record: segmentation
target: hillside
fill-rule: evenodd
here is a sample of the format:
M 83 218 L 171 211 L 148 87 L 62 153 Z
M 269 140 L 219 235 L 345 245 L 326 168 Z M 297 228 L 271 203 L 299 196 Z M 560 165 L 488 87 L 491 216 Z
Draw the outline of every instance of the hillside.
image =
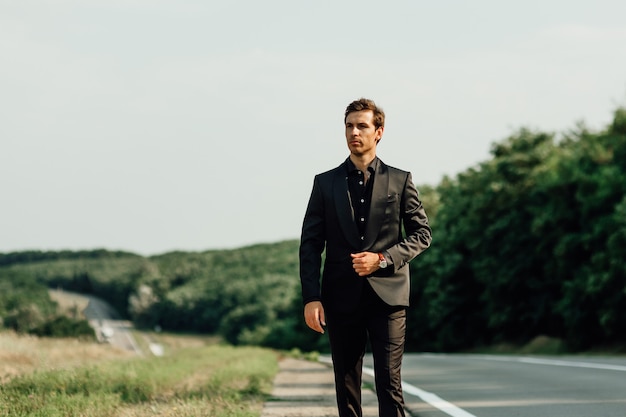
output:
M 111 252 L 104 250 L 72 252 L 28 252 L 0 254 L 0 281 L 29 280 L 49 287 L 96 295 L 106 300 L 140 328 L 152 328 L 156 326 L 169 331 L 218 334 L 233 344 L 259 344 L 283 348 L 298 346 L 315 346 L 316 336 L 302 330 L 298 270 L 298 241 L 284 241 L 270 244 L 261 244 L 235 249 L 198 252 L 173 252 L 147 257 L 125 252 Z

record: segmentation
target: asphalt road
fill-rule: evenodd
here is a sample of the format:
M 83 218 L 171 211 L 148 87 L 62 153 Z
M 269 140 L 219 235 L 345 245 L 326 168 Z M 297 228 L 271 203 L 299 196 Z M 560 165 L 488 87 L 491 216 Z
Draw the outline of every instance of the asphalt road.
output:
M 128 321 L 120 319 L 119 315 L 109 304 L 98 298 L 87 295 L 80 295 L 89 301 L 83 313 L 95 331 L 97 336 L 100 341 L 105 341 L 114 346 L 124 349 L 133 351 L 138 354 L 142 354 L 141 350 L 138 346 L 131 332 L 132 324 Z
M 626 357 L 465 355 L 425 354 L 405 354 L 403 372 L 405 398 L 409 410 L 413 416 L 426 417 L 593 417 L 626 417 Z M 371 368 L 371 361 L 367 360 L 365 365 Z

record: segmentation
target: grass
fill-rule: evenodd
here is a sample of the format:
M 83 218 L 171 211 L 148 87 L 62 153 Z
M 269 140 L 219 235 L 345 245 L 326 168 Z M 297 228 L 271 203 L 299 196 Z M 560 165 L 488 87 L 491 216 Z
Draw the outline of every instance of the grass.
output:
M 89 299 L 82 295 L 64 291 L 52 289 L 48 291 L 51 299 L 57 303 L 59 312 L 74 318 L 85 318 L 82 313 L 88 305 Z
M 114 348 L 109 345 L 100 344 L 72 339 L 39 338 L 35 336 L 19 335 L 12 332 L 1 332 L 0 337 L 0 383 L 5 383 L 17 376 L 31 373 L 36 371 L 40 372 L 51 371 L 75 367 L 102 361 L 120 360 L 135 357 L 131 352 Z
M 270 350 L 253 347 L 234 347 L 216 344 L 198 346 L 198 340 L 190 337 L 181 341 L 172 336 L 163 336 L 174 343 L 163 357 L 122 355 L 110 346 L 91 344 L 103 354 L 97 358 L 84 359 L 82 363 L 63 359 L 53 367 L 49 364 L 40 368 L 32 361 L 17 374 L 10 375 L 0 387 L 0 415 L 21 416 L 83 416 L 87 417 L 108 416 L 142 417 L 147 416 L 204 416 L 227 417 L 254 417 L 260 415 L 263 402 L 269 394 L 273 377 L 277 371 L 277 354 Z M 22 341 L 24 345 L 40 345 L 40 353 L 52 354 L 66 342 L 65 352 L 87 343 L 68 341 L 56 341 L 50 345 L 50 340 Z M 0 334 L 0 341 L 10 338 L 17 340 L 15 335 Z M 6 366 L 5 361 L 0 358 L 0 366 Z M 26 351 L 23 361 L 29 355 Z

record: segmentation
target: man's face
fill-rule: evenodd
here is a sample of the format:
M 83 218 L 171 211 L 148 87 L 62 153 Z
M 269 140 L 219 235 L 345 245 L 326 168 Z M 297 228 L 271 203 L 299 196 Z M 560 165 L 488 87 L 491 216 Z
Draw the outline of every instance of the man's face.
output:
M 370 153 L 375 153 L 376 144 L 383 134 L 383 127 L 376 128 L 373 121 L 373 112 L 369 110 L 348 113 L 345 123 L 345 132 L 347 143 L 351 153 L 357 156 L 361 156 Z

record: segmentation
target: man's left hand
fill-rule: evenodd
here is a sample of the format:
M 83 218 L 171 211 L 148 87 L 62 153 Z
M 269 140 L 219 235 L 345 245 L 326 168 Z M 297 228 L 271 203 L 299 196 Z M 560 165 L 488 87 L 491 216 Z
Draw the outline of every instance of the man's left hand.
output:
M 352 259 L 353 267 L 359 276 L 366 276 L 370 275 L 379 269 L 380 269 L 380 260 L 377 253 L 367 252 L 359 252 L 361 253 L 351 254 Z

